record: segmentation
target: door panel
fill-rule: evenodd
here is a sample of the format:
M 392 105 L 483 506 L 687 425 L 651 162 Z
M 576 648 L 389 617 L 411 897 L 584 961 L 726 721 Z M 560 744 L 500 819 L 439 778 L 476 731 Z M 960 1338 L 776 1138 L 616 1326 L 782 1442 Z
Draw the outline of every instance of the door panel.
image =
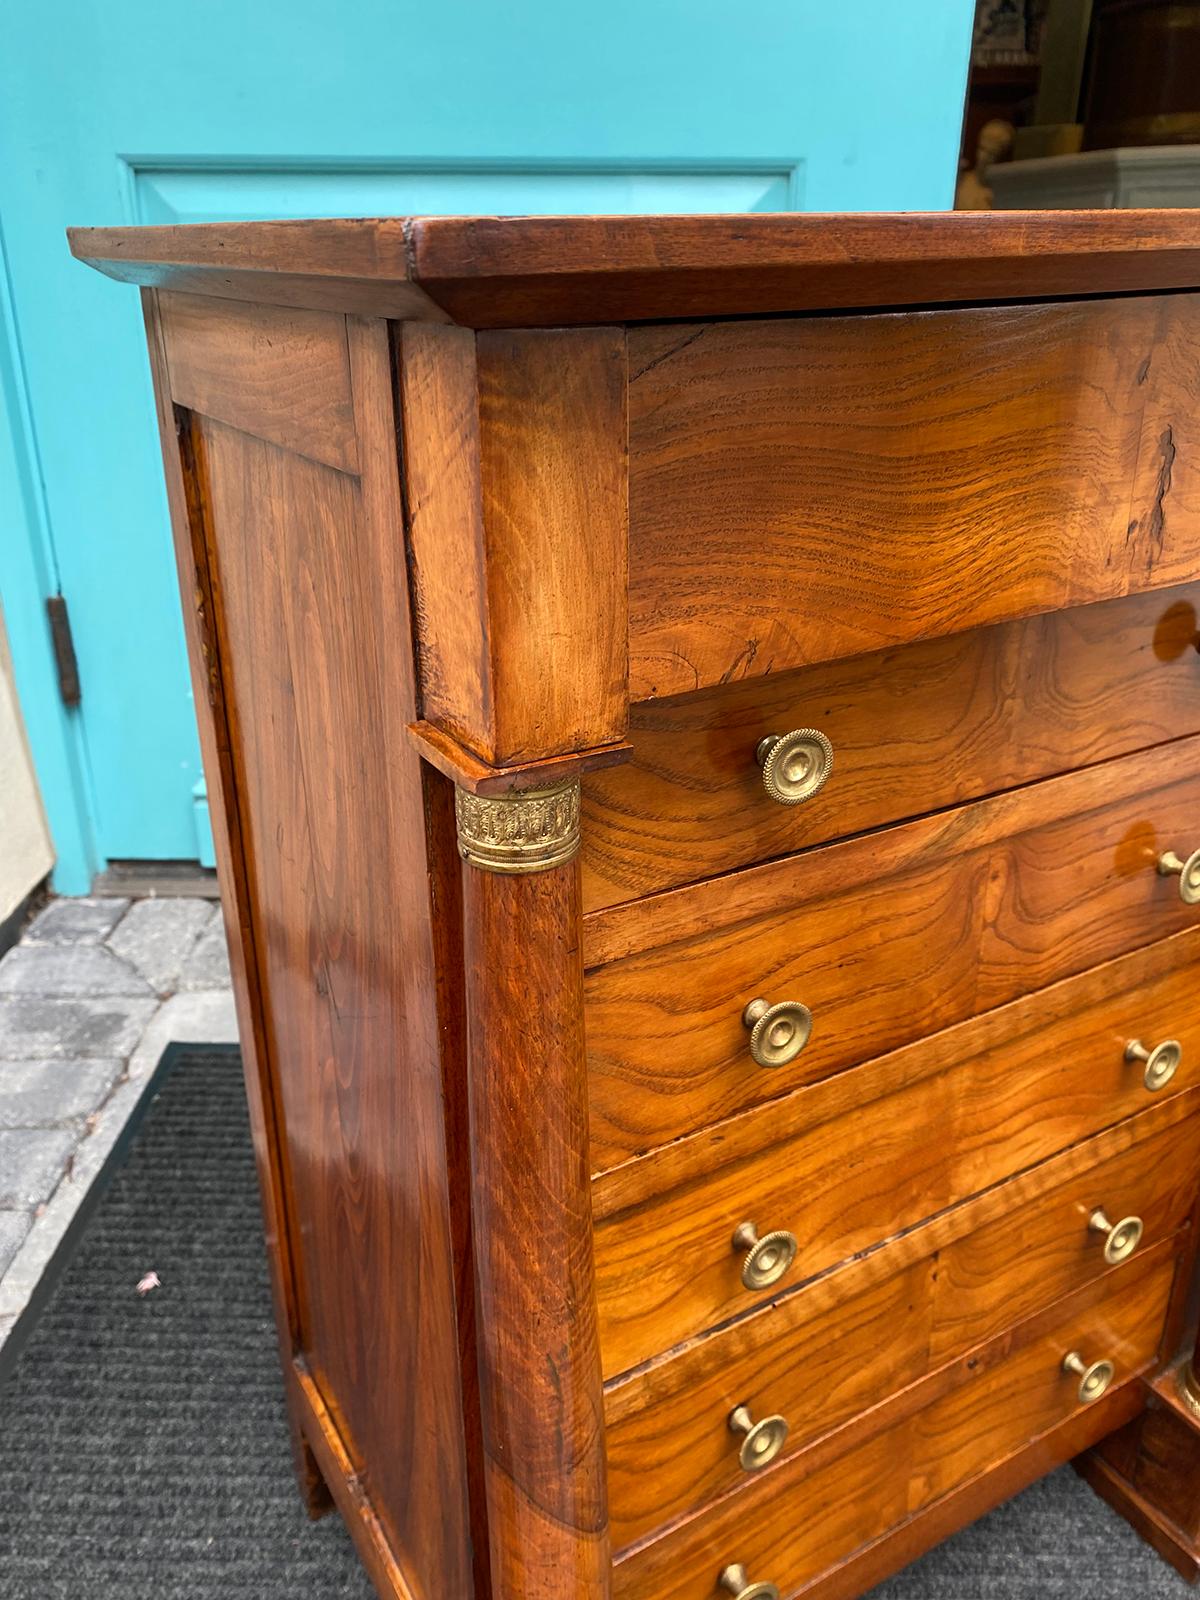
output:
M 362 0 L 353 6 L 213 0 L 201 17 L 144 0 L 116 0 L 105 8 L 69 0 L 61 7 L 13 9 L 0 62 L 0 205 L 14 318 L 4 375 L 30 425 L 14 438 L 14 466 L 0 449 L 0 493 L 15 506 L 0 571 L 20 691 L 60 858 L 56 887 L 79 892 L 109 858 L 203 857 L 203 794 L 137 296 L 71 260 L 62 235 L 66 224 L 157 223 L 294 215 L 453 212 L 940 208 L 950 203 L 973 8 L 969 0 L 942 0 L 898 14 L 888 0 L 825 8 L 759 0 L 735 12 L 717 0 L 625 0 L 574 8 L 533 0 L 511 9 L 453 0 L 437 8 Z M 63 711 L 40 633 L 45 597 L 60 585 L 70 607 L 84 693 L 78 711 Z

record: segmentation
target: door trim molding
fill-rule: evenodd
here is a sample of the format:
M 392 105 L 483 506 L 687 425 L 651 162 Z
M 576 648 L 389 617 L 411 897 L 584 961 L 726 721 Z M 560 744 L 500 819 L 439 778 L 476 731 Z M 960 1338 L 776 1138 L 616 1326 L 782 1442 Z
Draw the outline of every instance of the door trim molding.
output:
M 333 157 L 260 154 L 121 153 L 127 213 L 138 224 L 194 220 L 196 189 L 191 191 L 192 206 L 178 205 L 172 191 L 176 185 L 193 184 L 197 177 L 213 179 L 213 201 L 222 181 L 250 178 L 262 179 L 264 188 L 273 181 L 357 176 L 395 182 L 454 179 L 582 178 L 586 180 L 695 179 L 698 196 L 702 184 L 722 179 L 779 184 L 781 203 L 770 210 L 802 211 L 806 170 L 805 159 L 796 156 L 728 158 L 696 156 L 680 157 L 522 157 L 390 156 Z M 387 209 L 399 215 L 422 211 L 422 206 L 397 204 Z M 294 208 L 255 210 L 254 216 L 298 214 Z M 727 210 L 748 210 L 731 191 Z M 697 209 L 713 211 L 712 204 Z

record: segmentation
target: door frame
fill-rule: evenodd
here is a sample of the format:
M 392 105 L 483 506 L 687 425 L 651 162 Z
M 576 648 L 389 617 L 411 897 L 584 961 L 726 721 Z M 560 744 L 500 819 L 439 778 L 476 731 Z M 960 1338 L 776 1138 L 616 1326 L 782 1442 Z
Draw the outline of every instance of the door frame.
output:
M 97 844 L 94 800 L 83 718 L 78 709 L 67 709 L 61 696 L 45 601 L 60 592 L 60 585 L 34 420 L 30 405 L 3 224 L 0 215 L 0 398 L 6 424 L 0 430 L 0 502 L 10 534 L 0 539 L 0 593 L 18 698 L 55 855 L 51 886 L 60 894 L 87 894 L 101 865 Z

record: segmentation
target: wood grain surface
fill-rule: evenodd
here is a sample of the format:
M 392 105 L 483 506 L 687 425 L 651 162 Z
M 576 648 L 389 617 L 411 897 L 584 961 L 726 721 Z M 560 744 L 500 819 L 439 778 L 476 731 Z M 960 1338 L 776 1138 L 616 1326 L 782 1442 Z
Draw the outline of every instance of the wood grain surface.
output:
M 738 1461 L 739 1440 L 727 1426 L 733 1407 L 747 1405 L 755 1419 L 782 1414 L 790 1429 L 779 1464 L 832 1430 L 854 1424 L 866 1428 L 884 1426 L 887 1402 L 918 1379 L 1105 1272 L 1102 1237 L 1086 1226 L 1091 1211 L 1102 1204 L 1112 1220 L 1136 1213 L 1144 1223 L 1142 1251 L 1170 1238 L 1187 1220 L 1194 1204 L 1200 1121 L 1194 1114 L 1185 1122 L 1155 1133 L 1163 1119 L 1153 1112 L 1141 1119 L 1143 1134 L 1135 1148 L 1100 1161 L 1068 1181 L 848 1299 L 825 1308 L 804 1290 L 610 1387 L 606 1398 L 611 1524 L 617 1550 L 749 1480 Z
M 1175 1261 L 1151 1255 L 1142 1272 L 1103 1279 L 1062 1303 L 1054 1317 L 1040 1318 L 960 1360 L 957 1384 L 922 1408 L 843 1454 L 820 1459 L 819 1446 L 681 1523 L 676 1529 L 628 1553 L 614 1568 L 614 1600 L 713 1600 L 717 1574 L 727 1562 L 743 1562 L 752 1581 L 771 1581 L 788 1597 L 854 1552 L 1079 1411 L 1076 1380 L 1060 1371 L 1063 1354 L 1072 1349 L 1114 1361 L 1117 1383 L 1125 1383 L 1154 1363 L 1175 1270 Z
M 672 1189 L 704 1179 L 717 1167 L 741 1162 L 883 1100 L 901 1104 L 928 1080 L 951 1074 L 966 1115 L 972 1115 L 975 1085 L 989 1076 L 988 1061 L 1005 1061 L 1011 1074 L 1024 1072 L 1050 1086 L 1074 1086 L 1066 1108 L 1068 1134 L 1080 1112 L 1096 1127 L 1200 1082 L 1200 1034 L 1193 974 L 1200 961 L 1200 928 L 1157 942 L 888 1053 L 851 1070 L 809 1084 L 610 1169 L 593 1181 L 593 1210 L 598 1222 Z M 1168 1085 L 1154 1092 L 1145 1088 L 1143 1063 L 1125 1061 L 1125 1046 L 1134 1036 L 1151 1046 L 1165 1039 L 1178 1039 L 1184 1051 L 1181 1065 Z M 1058 1110 L 1056 1096 L 1043 1111 L 1048 1138 Z M 1079 1072 L 1080 1059 L 1090 1062 L 1090 1076 Z
M 423 717 L 493 767 L 513 766 L 611 744 L 624 738 L 627 719 L 625 409 L 624 333 L 605 329 L 473 334 L 460 329 L 412 326 L 397 331 L 408 522 Z
M 585 772 L 617 764 L 628 758 L 631 746 L 625 741 L 593 748 L 581 753 L 570 753 L 495 767 L 486 763 L 437 727 L 423 719 L 409 726 L 408 735 L 423 759 L 459 787 L 470 793 L 491 796 L 513 793 L 518 790 L 550 787 Z
M 1200 730 L 1200 583 L 1039 616 L 828 664 L 630 707 L 630 761 L 612 770 L 589 773 L 584 782 L 583 872 L 585 909 L 591 910 L 696 880 Z M 767 796 L 754 752 L 762 736 L 805 727 L 818 727 L 835 747 L 832 777 L 816 796 L 797 806 L 780 806 Z
M 1200 1576 L 1200 1439 L 1195 1420 L 1169 1406 L 1154 1404 L 1126 1427 L 1110 1435 L 1074 1463 L 1086 1482 L 1136 1528 L 1137 1532 L 1191 1584 Z
M 1186 739 L 967 806 L 639 903 L 591 914 L 584 940 L 589 972 L 586 995 L 593 1169 L 598 1172 L 748 1107 L 890 1050 L 1186 927 L 1200 925 L 1200 908 L 1182 904 L 1175 881 L 1155 871 L 1160 852 L 1197 847 L 1200 740 Z M 794 1062 L 771 1070 L 753 1063 L 741 1012 L 755 998 L 801 1001 L 814 1013 L 812 1038 Z
M 311 1443 L 326 1481 L 331 1486 L 336 1505 L 356 1547 L 364 1567 L 381 1600 L 416 1600 L 407 1569 L 399 1561 L 392 1541 L 377 1512 L 363 1476 L 347 1452 L 335 1422 L 302 1358 L 294 1362 L 294 1374 L 298 1389 L 305 1436 Z
M 204 522 L 203 486 L 197 477 L 190 420 L 173 406 L 159 298 L 151 289 L 141 292 L 195 709 L 205 772 L 247 1098 L 263 1216 L 266 1251 L 294 1462 L 301 1495 L 310 1516 L 319 1516 L 331 1508 L 331 1492 L 304 1429 L 308 1411 L 294 1364 L 303 1340 L 302 1286 L 298 1266 L 299 1245 L 290 1211 L 289 1161 L 279 1107 L 277 1074 L 268 1039 L 268 1021 L 259 965 L 245 826 L 234 778 L 231 724 L 215 622 L 210 565 Z
M 727 1338 L 735 1327 L 750 1328 L 762 1310 L 774 1314 L 792 1293 L 811 1297 L 811 1314 L 828 1313 L 848 1299 L 865 1292 L 908 1268 L 912 1263 L 949 1249 L 956 1241 L 1007 1217 L 1050 1189 L 1064 1185 L 1094 1165 L 1131 1149 L 1146 1134 L 1173 1126 L 1193 1115 L 1194 1099 L 1190 1096 L 1177 1096 L 1135 1118 L 1128 1118 L 1027 1170 L 888 1239 L 809 1281 L 778 1291 L 775 1301 L 764 1296 L 742 1314 L 704 1336 Z M 667 1350 L 643 1364 L 646 1374 L 677 1360 L 693 1342 Z M 637 1376 L 641 1368 L 611 1375 L 610 1388 Z
M 67 231 L 74 255 L 121 281 L 287 304 L 329 307 L 397 318 L 442 318 L 481 327 L 554 325 L 991 299 L 1100 294 L 1200 286 L 1200 226 L 1187 210 L 1108 211 L 793 215 L 401 218 L 283 221 L 127 228 L 75 228 Z
M 406 601 L 389 350 L 384 326 L 351 321 L 345 327 L 363 477 L 354 477 L 207 418 L 192 417 L 191 433 L 212 584 L 215 635 L 228 697 L 232 776 L 243 821 L 251 920 L 287 1159 L 289 1220 L 300 1250 L 303 1355 L 348 1461 L 369 1479 L 372 1506 L 414 1590 L 436 1583 L 466 1593 L 473 1579 L 442 1109 L 442 1075 L 420 764 L 403 731 L 415 711 Z M 381 1285 L 387 1285 L 389 1315 L 379 1315 Z
M 1159 210 L 1108 212 L 919 214 L 697 217 L 415 218 L 410 225 L 415 277 L 456 320 L 478 324 L 663 319 L 980 299 L 1006 299 L 1200 286 L 1200 232 L 1192 219 Z
M 404 490 L 414 626 L 418 651 L 419 693 L 422 716 L 456 740 L 484 752 L 494 747 L 495 723 L 491 639 L 488 630 L 487 574 L 479 458 L 479 434 L 475 338 L 469 330 L 416 322 L 394 328 Z
M 871 317 L 730 322 L 640 328 L 629 331 L 630 689 L 635 700 L 672 694 L 1193 579 L 1200 559 L 1200 423 L 1200 300 L 1177 296 L 937 311 Z
M 481 1395 L 482 1370 L 473 1210 L 474 1163 L 472 1150 L 467 1005 L 463 976 L 465 969 L 464 909 L 453 786 L 426 765 L 422 771 L 430 907 L 436 969 L 436 995 L 441 1041 L 440 1052 L 451 1242 L 455 1277 L 455 1301 L 474 1584 L 473 1600 L 493 1600 L 489 1515 Z
M 531 332 L 484 332 L 477 339 L 483 516 L 488 548 L 491 644 L 502 671 L 495 688 L 495 746 L 483 752 L 494 765 L 604 745 L 625 736 L 628 709 L 626 621 L 627 515 L 626 466 L 626 352 L 622 330 L 598 328 Z
M 1162 1036 L 1185 1040 L 1189 1058 L 1166 1091 L 1195 1085 L 1200 1074 L 1200 1000 L 1191 963 L 1163 982 L 1082 1008 L 1069 1022 L 998 1043 L 955 1064 L 953 1046 L 939 1040 L 942 1070 L 875 1098 L 872 1091 L 882 1080 L 868 1066 L 842 1076 L 839 1109 L 818 1093 L 801 1090 L 787 1101 L 752 1113 L 761 1143 L 747 1152 L 755 1129 L 736 1128 L 731 1148 L 723 1149 L 718 1131 L 697 1139 L 710 1158 L 706 1171 L 674 1188 L 650 1193 L 623 1210 L 601 1215 L 595 1241 L 604 1369 L 617 1373 L 771 1297 L 779 1289 L 754 1292 L 744 1288 L 731 1239 L 740 1222 L 753 1221 L 761 1233 L 785 1227 L 800 1241 L 798 1255 L 782 1283 L 784 1290 L 1148 1106 L 1140 1071 L 1123 1060 L 1131 1007 L 1174 1021 Z M 646 1190 L 667 1173 L 641 1178 L 636 1168 L 628 1176 Z M 613 1203 L 599 1183 L 600 1206 Z
M 162 293 L 160 311 L 170 371 L 171 393 L 176 404 L 341 471 L 358 472 L 358 445 L 345 317 L 339 314 L 289 310 L 236 302 L 221 303 L 202 296 Z
M 1137 1415 L 1145 1404 L 1143 1385 L 1136 1382 L 1116 1386 L 1100 1399 L 992 1464 L 987 1471 L 978 1474 L 900 1522 L 825 1571 L 821 1577 L 797 1590 L 791 1600 L 858 1600 L 883 1579 L 905 1568 L 934 1546 L 1065 1463 Z
M 600 1359 L 597 1340 L 586 1138 L 587 1115 L 582 1016 L 578 862 L 546 872 L 506 875 L 464 867 L 463 884 L 476 1270 L 479 1288 L 482 1413 L 495 1600 L 607 1600 L 610 1569 Z

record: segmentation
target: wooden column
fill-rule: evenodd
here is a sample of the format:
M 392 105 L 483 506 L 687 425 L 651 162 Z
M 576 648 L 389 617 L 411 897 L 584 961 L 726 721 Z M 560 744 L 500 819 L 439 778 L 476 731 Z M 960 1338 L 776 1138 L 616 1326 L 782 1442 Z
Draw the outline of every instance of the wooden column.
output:
M 1190 1358 L 1179 1367 L 1179 1383 L 1182 1401 L 1200 1422 L 1200 1332 L 1198 1332 Z
M 581 898 L 578 862 L 579 782 L 574 778 L 555 787 L 490 799 L 458 791 L 459 846 L 463 856 L 470 1106 L 474 1155 L 473 1207 L 481 1360 L 481 1403 L 494 1596 L 500 1600 L 598 1600 L 610 1593 L 601 1372 L 594 1291 L 585 1058 L 582 1021 Z
M 491 1600 L 606 1600 L 610 1590 L 602 1389 L 594 1285 L 582 984 L 579 825 L 581 770 L 621 757 L 628 719 L 624 332 L 609 328 L 474 333 L 464 328 L 412 323 L 395 330 L 408 541 L 421 682 L 421 720 L 414 732 L 423 755 L 455 781 L 458 848 L 463 860 L 463 954 L 471 1147 L 471 1239 Z

